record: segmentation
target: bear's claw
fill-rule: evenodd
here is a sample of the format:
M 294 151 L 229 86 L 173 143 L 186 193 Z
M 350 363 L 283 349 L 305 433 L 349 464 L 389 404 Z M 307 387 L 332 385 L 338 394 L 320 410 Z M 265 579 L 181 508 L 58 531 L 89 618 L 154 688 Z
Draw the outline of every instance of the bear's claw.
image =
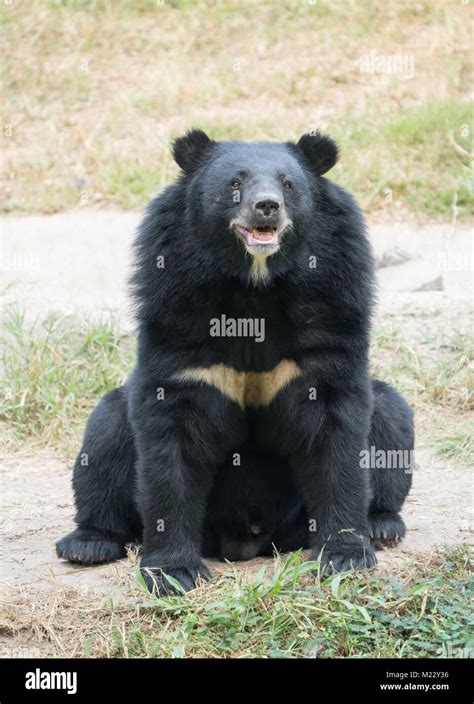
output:
M 382 549 L 386 547 L 394 547 L 398 545 L 406 534 L 406 528 L 403 520 L 398 513 L 390 512 L 385 513 L 369 514 L 368 522 L 369 526 L 369 535 L 371 542 L 375 549 Z

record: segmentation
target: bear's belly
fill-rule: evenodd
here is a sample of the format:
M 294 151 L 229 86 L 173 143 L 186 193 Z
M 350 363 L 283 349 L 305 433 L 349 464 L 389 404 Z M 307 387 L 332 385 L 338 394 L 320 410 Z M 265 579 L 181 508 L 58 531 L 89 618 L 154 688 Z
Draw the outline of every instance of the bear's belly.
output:
M 227 397 L 237 403 L 243 409 L 247 407 L 264 407 L 269 405 L 278 393 L 292 381 L 302 375 L 300 367 L 292 360 L 284 359 L 271 370 L 263 372 L 244 372 L 238 371 L 229 366 L 222 364 L 218 364 L 207 367 L 188 368 L 172 377 L 177 380 L 204 383 L 214 387 Z

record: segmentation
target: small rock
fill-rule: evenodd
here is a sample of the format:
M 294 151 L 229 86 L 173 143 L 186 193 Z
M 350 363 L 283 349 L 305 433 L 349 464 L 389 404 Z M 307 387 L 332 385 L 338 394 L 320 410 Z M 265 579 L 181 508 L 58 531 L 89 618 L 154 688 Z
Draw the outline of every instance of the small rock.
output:
M 412 290 L 417 292 L 424 291 L 444 291 L 443 279 L 442 275 L 440 275 L 434 279 L 423 284 L 417 288 Z
M 376 268 L 383 268 L 393 266 L 397 266 L 407 261 L 411 258 L 409 254 L 405 251 L 397 247 L 391 250 L 387 250 L 380 256 L 376 258 Z

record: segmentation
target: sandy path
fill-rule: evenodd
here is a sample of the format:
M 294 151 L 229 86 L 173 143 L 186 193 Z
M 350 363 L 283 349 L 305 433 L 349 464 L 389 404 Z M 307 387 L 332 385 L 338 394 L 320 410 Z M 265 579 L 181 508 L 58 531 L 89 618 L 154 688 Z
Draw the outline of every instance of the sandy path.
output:
M 70 314 L 98 314 L 112 312 L 119 314 L 125 329 L 133 326 L 127 287 L 131 261 L 130 250 L 135 231 L 140 219 L 140 213 L 111 210 L 77 210 L 50 216 L 6 217 L 0 219 L 0 305 L 7 307 L 19 301 L 28 319 L 43 318 L 52 311 Z M 378 224 L 368 228 L 378 261 L 385 264 L 392 262 L 402 254 L 402 263 L 397 266 L 384 266 L 378 270 L 381 307 L 420 297 L 423 305 L 444 305 L 455 300 L 467 300 L 473 293 L 473 268 L 474 255 L 472 231 L 466 226 L 454 228 L 450 225 L 430 225 L 416 229 L 413 225 L 399 224 L 392 225 Z M 418 288 L 428 289 L 419 293 Z

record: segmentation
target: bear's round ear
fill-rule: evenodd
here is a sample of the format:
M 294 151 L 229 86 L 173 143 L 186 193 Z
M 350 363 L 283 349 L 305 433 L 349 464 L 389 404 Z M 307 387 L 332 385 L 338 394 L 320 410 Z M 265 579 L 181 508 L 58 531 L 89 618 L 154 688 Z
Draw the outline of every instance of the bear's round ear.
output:
M 199 166 L 204 155 L 215 142 L 208 137 L 205 132 L 199 129 L 192 129 L 183 136 L 176 139 L 173 143 L 173 155 L 176 162 L 185 173 L 190 173 L 195 170 Z
M 306 162 L 313 172 L 319 175 L 323 175 L 335 165 L 338 159 L 338 148 L 335 142 L 330 138 L 317 132 L 304 134 L 299 140 L 296 147 L 304 156 Z

